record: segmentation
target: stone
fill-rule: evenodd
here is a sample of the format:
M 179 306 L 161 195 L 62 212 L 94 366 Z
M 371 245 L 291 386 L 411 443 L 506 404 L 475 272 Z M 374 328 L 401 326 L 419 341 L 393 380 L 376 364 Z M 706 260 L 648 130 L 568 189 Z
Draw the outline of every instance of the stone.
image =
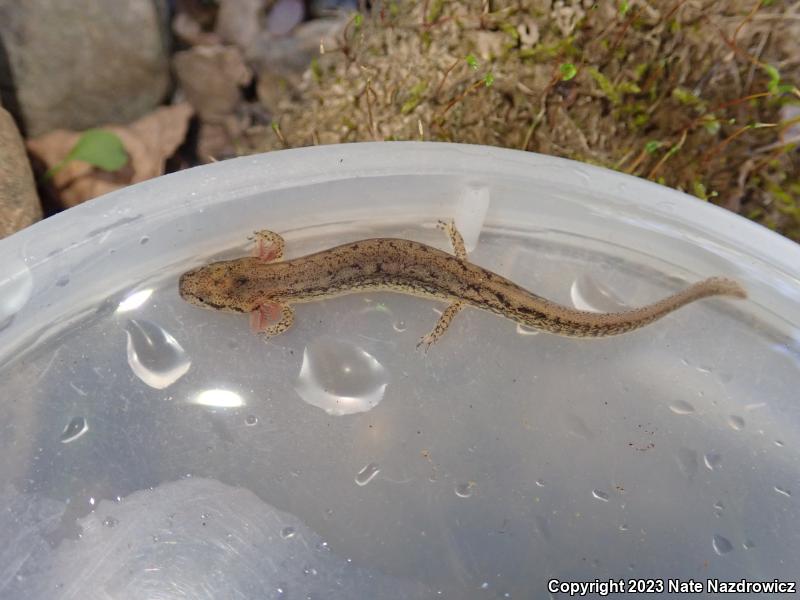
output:
M 238 48 L 231 46 L 198 46 L 176 53 L 173 59 L 174 70 L 187 100 L 195 109 L 199 117 L 203 120 L 219 118 L 234 112 L 242 97 L 242 87 L 248 85 L 252 79 L 252 73 L 244 61 Z
M 29 161 L 24 144 L 16 125 L 8 111 L 0 106 L 0 238 L 5 237 L 36 222 L 42 218 L 42 211 Z
M 303 0 L 277 0 L 267 16 L 266 23 L 266 29 L 270 34 L 280 36 L 287 35 L 293 30 L 302 22 L 305 15 L 305 8 Z
M 191 46 L 200 45 L 216 45 L 220 44 L 222 40 L 216 33 L 204 31 L 200 23 L 187 13 L 177 13 L 174 17 L 172 23 L 172 30 L 174 35 L 181 41 L 186 44 Z
M 261 31 L 247 50 L 245 56 L 249 63 L 255 67 L 260 76 L 263 72 L 287 75 L 299 75 L 309 67 L 312 59 L 319 55 L 321 45 L 330 49 L 338 46 L 337 39 L 346 25 L 348 19 L 344 18 L 318 19 L 303 23 L 296 27 L 291 36 L 275 36 L 265 30 Z
M 26 136 L 38 136 L 57 128 L 81 130 L 109 122 L 122 123 L 131 121 L 154 109 L 165 97 L 169 86 L 169 69 L 166 12 L 166 0 L 129 0 L 125 2 L 110 2 L 106 0 L 24 0 L 0 0 L 0 56 L 7 55 L 10 71 L 0 82 L 0 89 L 12 90 L 20 113 L 16 115 Z
M 217 15 L 215 32 L 224 42 L 236 45 L 241 49 L 247 48 L 256 37 L 261 29 L 267 10 L 274 0 L 219 0 L 219 10 Z
M 345 15 L 349 13 L 355 12 L 359 10 L 358 0 L 312 0 L 308 3 L 309 13 L 312 18 L 318 18 Z

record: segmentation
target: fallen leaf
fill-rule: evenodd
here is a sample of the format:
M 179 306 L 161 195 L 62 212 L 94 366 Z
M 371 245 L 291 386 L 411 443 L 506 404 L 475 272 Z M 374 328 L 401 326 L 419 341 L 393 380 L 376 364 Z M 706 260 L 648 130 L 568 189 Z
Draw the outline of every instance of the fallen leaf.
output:
M 124 167 L 109 173 L 82 160 L 71 160 L 53 174 L 51 182 L 61 206 L 68 208 L 95 197 L 163 174 L 166 161 L 184 141 L 193 110 L 187 102 L 159 108 L 129 125 L 110 125 L 100 128 L 118 135 L 129 158 Z M 65 130 L 57 130 L 27 141 L 28 150 L 43 162 L 46 169 L 51 169 L 64 161 L 74 149 L 84 133 Z

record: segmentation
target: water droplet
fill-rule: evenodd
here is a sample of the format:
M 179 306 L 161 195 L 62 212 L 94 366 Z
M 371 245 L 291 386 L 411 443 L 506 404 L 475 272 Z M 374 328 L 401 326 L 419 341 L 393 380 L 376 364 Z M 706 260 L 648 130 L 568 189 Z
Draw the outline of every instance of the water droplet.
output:
M 473 482 L 468 482 L 456 485 L 455 489 L 455 493 L 458 497 L 463 498 L 468 498 L 472 496 L 475 483 Z
M 174 383 L 189 370 L 191 363 L 182 347 L 175 338 L 159 326 L 151 322 L 142 320 L 129 320 L 126 326 L 127 342 L 127 359 L 132 371 L 146 384 L 156 389 L 163 389 Z
M 158 543 L 160 540 L 159 536 L 155 535 L 153 535 L 152 538 L 153 543 Z
M 119 520 L 113 517 L 109 516 L 104 519 L 102 523 L 105 527 L 112 528 L 118 524 Z
M 722 457 L 721 454 L 712 451 L 705 454 L 704 457 L 704 462 L 706 466 L 709 470 L 714 470 L 720 466 L 722 461 Z
M 316 550 L 322 552 L 326 552 L 330 551 L 330 547 L 328 543 L 325 541 L 321 541 L 316 544 Z
M 481 589 L 485 590 L 489 588 L 489 583 L 484 581 L 484 582 L 481 583 L 480 588 Z
M 245 419 L 245 424 L 248 426 L 253 426 L 257 424 L 258 422 L 258 417 L 254 415 L 248 415 Z
M 752 540 L 748 539 L 743 542 L 743 548 L 747 550 L 751 549 L 755 547 L 755 543 Z
M 55 284 L 58 287 L 64 287 L 68 285 L 70 281 L 70 279 L 68 275 L 62 275 L 56 279 Z
M 571 286 L 570 293 L 571 299 L 573 304 L 577 309 L 594 312 L 617 312 L 626 310 L 628 307 L 613 291 L 597 282 L 591 275 L 586 274 L 580 276 L 574 280 Z
M 542 479 L 537 479 L 535 482 L 535 484 L 539 487 L 545 487 L 546 484 L 544 480 Z
M 682 400 L 678 400 L 669 406 L 670 410 L 674 413 L 680 415 L 684 415 L 691 414 L 695 412 L 694 406 L 688 402 Z
M 66 444 L 75 441 L 89 431 L 89 427 L 88 423 L 84 417 L 73 417 L 65 427 L 60 436 L 60 442 Z
M 601 490 L 595 489 L 591 491 L 594 498 L 604 502 L 608 502 L 609 500 L 609 495 Z
M 707 374 L 712 372 L 713 371 L 712 367 L 703 365 L 700 365 L 696 367 L 697 372 L 705 373 Z
M 302 365 L 294 388 L 304 401 L 313 406 L 323 409 L 329 414 L 338 416 L 365 412 L 376 406 L 383 398 L 388 382 L 388 372 L 375 357 L 353 344 L 323 336 L 314 341 L 305 348 Z
M 407 330 L 407 326 L 405 322 L 406 321 L 400 320 L 393 324 L 393 328 L 396 332 L 401 333 L 406 331 Z
M 308 566 L 307 566 L 303 568 L 303 574 L 306 575 L 310 575 L 314 576 L 318 574 L 318 572 L 316 568 Z
M 774 486 L 774 490 L 778 493 L 787 497 L 791 497 L 791 492 L 788 490 L 784 488 L 778 486 Z
M 719 517 L 724 509 L 724 504 L 720 501 L 719 501 L 715 503 L 713 507 L 715 511 L 717 517 Z
M 745 422 L 743 418 L 739 416 L 735 415 L 731 415 L 728 419 L 728 423 L 731 428 L 735 430 L 742 430 L 745 426 Z
M 696 451 L 686 448 L 680 448 L 677 453 L 677 462 L 682 473 L 691 481 L 698 471 L 698 463 Z
M 289 526 L 287 526 L 280 530 L 280 535 L 282 539 L 289 539 L 293 538 L 296 534 L 296 532 L 294 528 Z
M 94 497 L 90 497 L 89 499 L 89 503 L 92 507 L 93 506 L 96 504 L 96 500 Z
M 355 483 L 360 486 L 364 486 L 368 484 L 380 471 L 379 466 L 375 463 L 369 463 L 360 470 L 357 474 L 355 478 Z
M 543 332 L 539 329 L 518 324 L 516 326 L 516 333 L 520 335 L 529 336 L 537 335 Z
M 775 439 L 774 444 L 779 447 L 784 447 L 784 442 L 780 440 L 776 440 Z
M 622 532 L 628 531 L 629 527 L 627 523 L 622 523 L 624 524 L 619 525 L 618 529 Z
M 286 584 L 279 584 L 275 589 L 275 598 L 282 600 L 288 599 L 288 589 Z
M 733 547 L 730 541 L 726 538 L 720 535 L 714 535 L 712 541 L 712 545 L 714 550 L 718 555 L 722 555 L 726 554 L 731 551 Z
M 146 236 L 142 236 L 139 241 L 140 245 L 146 245 L 149 241 L 150 238 L 149 237 L 145 235 Z

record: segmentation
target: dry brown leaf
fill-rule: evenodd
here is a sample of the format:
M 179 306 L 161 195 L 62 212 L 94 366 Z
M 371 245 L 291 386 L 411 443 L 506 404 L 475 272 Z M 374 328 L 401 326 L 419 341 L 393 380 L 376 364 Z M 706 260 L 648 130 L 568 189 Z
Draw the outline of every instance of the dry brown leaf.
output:
M 119 170 L 109 173 L 82 161 L 71 161 L 55 173 L 51 182 L 61 205 L 68 208 L 95 197 L 163 174 L 166 161 L 184 141 L 193 110 L 187 102 L 160 108 L 126 126 L 112 125 L 103 128 L 118 135 L 129 157 L 128 163 Z M 65 130 L 56 130 L 42 136 L 27 141 L 27 146 L 31 153 L 40 159 L 48 169 L 58 164 L 67 156 L 83 133 Z

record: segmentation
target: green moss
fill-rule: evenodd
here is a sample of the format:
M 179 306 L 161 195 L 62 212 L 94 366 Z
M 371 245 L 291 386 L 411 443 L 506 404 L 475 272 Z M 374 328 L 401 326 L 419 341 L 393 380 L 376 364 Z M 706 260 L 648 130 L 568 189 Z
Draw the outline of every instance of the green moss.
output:
M 587 70 L 605 96 L 615 105 L 621 103 L 621 96 L 620 94 L 610 80 L 595 67 L 589 67 Z
M 444 0 L 432 0 L 427 17 L 427 21 L 430 23 L 436 22 L 442 14 L 444 6 Z
M 427 82 L 419 82 L 409 90 L 408 99 L 401 105 L 401 114 L 407 114 L 411 112 L 419 105 L 428 86 Z

